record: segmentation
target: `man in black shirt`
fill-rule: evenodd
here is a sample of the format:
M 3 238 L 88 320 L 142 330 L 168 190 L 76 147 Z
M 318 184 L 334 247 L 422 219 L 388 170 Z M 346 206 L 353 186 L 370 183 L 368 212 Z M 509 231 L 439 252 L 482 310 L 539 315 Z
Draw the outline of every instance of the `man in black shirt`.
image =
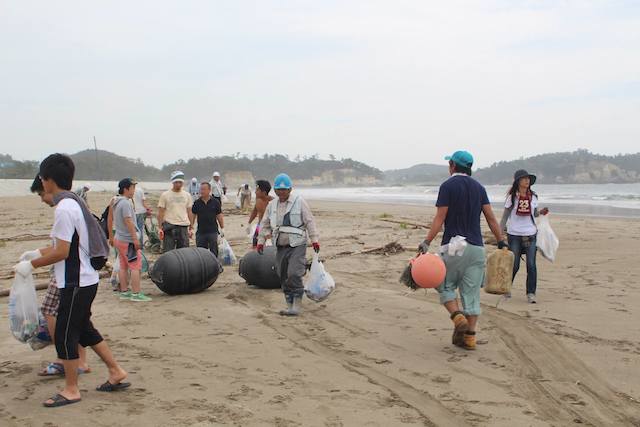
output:
M 196 246 L 208 249 L 217 257 L 218 255 L 218 234 L 223 237 L 224 220 L 221 209 L 220 203 L 215 198 L 211 197 L 211 186 L 209 182 L 202 182 L 200 186 L 200 197 L 193 203 L 192 212 L 196 217 L 198 225 L 196 235 Z

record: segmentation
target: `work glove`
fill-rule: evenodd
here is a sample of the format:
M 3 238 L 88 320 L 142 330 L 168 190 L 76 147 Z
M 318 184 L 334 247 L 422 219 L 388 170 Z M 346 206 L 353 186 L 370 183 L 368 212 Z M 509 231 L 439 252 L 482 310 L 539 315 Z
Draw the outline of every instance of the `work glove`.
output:
M 426 239 L 418 245 L 418 252 L 422 254 L 423 254 L 427 253 L 430 245 L 430 241 L 429 243 Z
M 314 242 L 313 244 L 312 242 L 313 251 L 314 249 L 315 253 L 319 253 L 320 249 L 320 244 L 318 242 Z
M 30 250 L 32 251 L 27 251 L 22 254 L 19 259 L 19 261 L 29 261 L 42 257 L 40 250 Z
M 264 250 L 264 244 L 257 244 L 256 249 L 258 253 L 258 254 L 262 255 Z
M 33 266 L 30 261 L 25 261 L 20 262 L 13 267 L 14 270 L 16 274 L 26 278 L 28 276 L 33 272 Z
M 546 207 L 544 208 L 540 211 L 541 216 L 542 214 L 543 216 L 548 214 L 549 213 L 549 209 Z
M 508 246 L 507 242 L 503 241 L 499 241 L 497 244 L 499 250 L 500 249 L 507 248 L 508 250 Z

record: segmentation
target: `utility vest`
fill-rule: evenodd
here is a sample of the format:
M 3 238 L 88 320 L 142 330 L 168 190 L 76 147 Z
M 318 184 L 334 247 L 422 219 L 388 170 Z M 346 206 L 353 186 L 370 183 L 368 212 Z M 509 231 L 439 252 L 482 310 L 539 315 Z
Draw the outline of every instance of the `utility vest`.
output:
M 272 239 L 274 244 L 277 245 L 279 234 L 284 233 L 288 234 L 290 247 L 295 247 L 307 244 L 307 232 L 302 220 L 302 204 L 300 196 L 295 196 L 294 201 L 290 204 L 281 221 L 278 223 L 277 212 L 280 201 L 276 199 L 268 205 L 268 210 L 267 214 L 269 218 L 272 229 Z

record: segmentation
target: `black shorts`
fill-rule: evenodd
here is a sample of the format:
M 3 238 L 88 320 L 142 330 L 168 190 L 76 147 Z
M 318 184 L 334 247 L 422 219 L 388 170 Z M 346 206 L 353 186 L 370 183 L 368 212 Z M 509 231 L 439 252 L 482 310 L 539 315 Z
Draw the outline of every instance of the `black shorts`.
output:
M 58 357 L 63 360 L 73 360 L 79 358 L 78 351 L 78 344 L 84 347 L 97 345 L 104 340 L 99 332 L 95 329 L 91 321 L 91 306 L 97 292 L 98 284 L 89 286 L 83 287 L 64 288 L 60 289 L 61 293 L 55 330 L 55 344 Z

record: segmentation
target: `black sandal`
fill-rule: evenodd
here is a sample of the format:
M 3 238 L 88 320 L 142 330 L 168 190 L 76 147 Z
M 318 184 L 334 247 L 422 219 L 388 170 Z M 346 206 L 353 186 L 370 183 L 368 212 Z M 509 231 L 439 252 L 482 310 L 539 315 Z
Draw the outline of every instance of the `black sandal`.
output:
M 110 392 L 119 391 L 127 388 L 131 386 L 131 383 L 127 382 L 120 382 L 116 384 L 112 384 L 107 380 L 106 382 L 96 388 L 97 391 L 106 392 Z
M 69 399 L 58 393 L 49 399 L 53 402 L 51 403 L 43 402 L 44 407 L 56 407 L 65 406 L 71 404 L 76 403 L 81 401 L 81 398 L 75 399 Z

